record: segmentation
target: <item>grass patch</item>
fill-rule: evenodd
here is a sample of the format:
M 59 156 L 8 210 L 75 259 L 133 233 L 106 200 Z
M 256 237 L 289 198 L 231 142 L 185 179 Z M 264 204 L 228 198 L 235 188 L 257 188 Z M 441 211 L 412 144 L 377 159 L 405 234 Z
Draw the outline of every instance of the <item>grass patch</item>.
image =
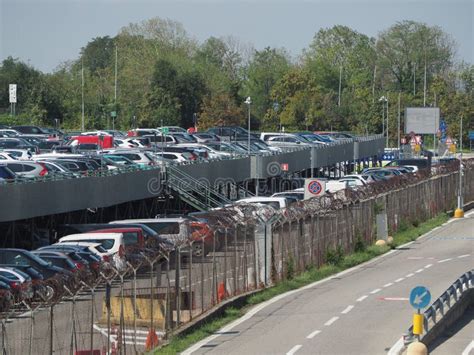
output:
M 306 271 L 298 275 L 293 275 L 291 279 L 283 281 L 248 298 L 244 307 L 240 309 L 232 308 L 227 308 L 221 317 L 210 320 L 201 327 L 190 333 L 182 336 L 179 335 L 172 338 L 169 344 L 162 348 L 155 351 L 153 354 L 174 354 L 179 353 L 201 340 L 211 335 L 224 326 L 229 323 L 245 314 L 249 307 L 268 300 L 278 295 L 326 278 L 339 272 L 365 262 L 390 250 L 390 246 L 386 246 L 380 247 L 373 245 L 366 247 L 359 243 L 356 252 L 349 255 L 339 257 L 340 251 L 331 251 L 338 256 L 330 261 L 336 264 L 323 265 L 319 268 L 311 267 Z M 417 223 L 416 227 L 411 224 L 405 223 L 398 233 L 394 234 L 394 239 L 393 248 L 413 240 L 446 222 L 449 218 L 448 214 L 443 213 L 430 220 L 422 223 Z M 293 260 L 290 261 L 291 267 L 293 267 Z
M 394 235 L 394 242 L 392 247 L 396 247 L 414 240 L 420 236 L 428 232 L 434 228 L 441 225 L 449 220 L 450 217 L 445 213 L 441 213 L 435 217 L 425 222 L 421 223 L 417 221 L 410 226 L 404 223 L 403 228 L 400 228 L 398 232 Z

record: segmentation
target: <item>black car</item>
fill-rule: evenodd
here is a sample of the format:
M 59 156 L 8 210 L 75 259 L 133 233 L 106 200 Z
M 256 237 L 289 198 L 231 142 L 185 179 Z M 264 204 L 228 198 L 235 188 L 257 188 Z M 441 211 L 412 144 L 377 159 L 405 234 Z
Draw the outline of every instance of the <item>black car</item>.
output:
M 37 256 L 26 250 L 22 249 L 4 248 L 0 248 L 0 265 L 5 265 L 11 267 L 32 266 L 42 274 L 45 279 L 53 277 L 59 274 L 70 276 L 70 272 L 60 268 L 51 265 Z
M 46 136 L 49 134 L 46 132 L 41 128 L 37 126 L 34 126 L 25 125 L 21 126 L 15 126 L 9 127 L 23 134 L 28 135 L 42 135 Z

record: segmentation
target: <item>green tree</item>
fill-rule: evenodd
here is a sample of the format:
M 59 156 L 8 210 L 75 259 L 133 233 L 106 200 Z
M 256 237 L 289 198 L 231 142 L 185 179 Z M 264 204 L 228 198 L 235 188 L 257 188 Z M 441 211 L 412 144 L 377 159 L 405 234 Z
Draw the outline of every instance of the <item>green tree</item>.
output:
M 283 50 L 272 49 L 268 47 L 261 51 L 255 51 L 254 55 L 246 70 L 246 79 L 242 91 L 245 95 L 251 97 L 253 103 L 252 108 L 254 115 L 260 123 L 263 119 L 265 113 L 274 106 L 271 96 L 271 91 L 274 85 L 287 73 L 290 68 L 290 63 L 288 54 Z

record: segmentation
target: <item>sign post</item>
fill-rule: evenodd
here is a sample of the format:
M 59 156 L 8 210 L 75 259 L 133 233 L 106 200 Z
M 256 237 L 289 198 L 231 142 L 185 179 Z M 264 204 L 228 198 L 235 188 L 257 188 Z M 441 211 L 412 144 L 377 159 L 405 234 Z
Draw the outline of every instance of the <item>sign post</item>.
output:
M 420 336 L 423 332 L 424 316 L 421 314 L 420 309 L 425 308 L 429 304 L 431 299 L 431 295 L 429 291 L 426 287 L 422 286 L 417 286 L 411 290 L 410 295 L 410 305 L 418 311 L 413 316 L 413 334 L 417 336 L 419 341 Z
M 312 197 L 321 196 L 325 194 L 326 187 L 326 183 L 324 180 L 316 179 L 305 179 L 305 183 L 304 198 L 306 200 L 312 198 Z

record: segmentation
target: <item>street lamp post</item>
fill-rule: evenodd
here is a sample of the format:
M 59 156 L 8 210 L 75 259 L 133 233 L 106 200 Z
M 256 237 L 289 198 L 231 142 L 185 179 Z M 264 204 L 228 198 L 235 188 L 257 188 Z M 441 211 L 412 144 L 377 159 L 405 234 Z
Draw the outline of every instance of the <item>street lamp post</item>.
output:
M 386 116 L 387 122 L 387 137 L 386 144 L 388 148 L 388 98 L 384 96 L 382 96 L 381 98 L 380 96 L 379 102 L 382 102 L 382 135 L 386 134 L 385 133 L 385 103 L 387 106 L 387 118 Z
M 245 103 L 247 106 L 248 104 L 248 154 L 250 157 L 250 132 L 251 126 L 250 128 L 251 122 L 251 114 L 250 110 L 251 100 L 250 96 L 246 98 Z

